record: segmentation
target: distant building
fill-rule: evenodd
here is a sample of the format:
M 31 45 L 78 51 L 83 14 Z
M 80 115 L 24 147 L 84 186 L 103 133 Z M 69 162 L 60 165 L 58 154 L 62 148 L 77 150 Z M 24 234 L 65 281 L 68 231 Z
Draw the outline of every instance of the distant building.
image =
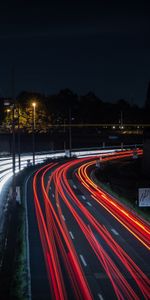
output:
M 9 97 L 0 97 L 0 100 L 1 104 L 5 105 L 3 106 L 8 106 L 12 104 L 12 99 Z

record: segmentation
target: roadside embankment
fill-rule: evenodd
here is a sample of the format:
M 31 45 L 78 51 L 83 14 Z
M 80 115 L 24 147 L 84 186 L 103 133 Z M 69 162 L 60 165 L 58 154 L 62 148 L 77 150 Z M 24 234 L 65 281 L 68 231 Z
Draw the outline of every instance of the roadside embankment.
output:
M 142 157 L 137 159 L 124 159 L 119 161 L 112 161 L 107 163 L 101 168 L 97 168 L 93 174 L 93 178 L 96 182 L 99 185 L 103 188 L 109 193 L 115 197 L 124 204 L 128 206 L 129 208 L 134 210 L 148 221 L 150 221 L 150 208 L 146 207 L 140 208 L 138 206 L 138 188 L 150 187 L 150 182 L 149 178 L 145 176 L 142 172 Z
M 26 179 L 34 170 L 38 166 L 26 168 L 17 175 L 16 176 L 16 186 L 20 186 L 21 204 L 16 202 L 13 206 L 12 201 L 8 202 L 7 212 L 3 228 L 3 243 L 1 243 L 1 253 L 0 282 L 0 293 L 3 299 L 7 299 L 24 300 L 28 299 L 28 285 L 27 276 L 28 278 L 27 264 L 26 241 L 25 208 L 24 184 Z

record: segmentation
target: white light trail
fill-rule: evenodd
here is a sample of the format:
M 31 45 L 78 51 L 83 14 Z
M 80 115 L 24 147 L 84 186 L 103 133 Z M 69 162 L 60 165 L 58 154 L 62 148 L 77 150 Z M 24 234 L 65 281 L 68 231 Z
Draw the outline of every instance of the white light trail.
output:
M 8 156 L 4 157 L 4 156 L 0 158 L 0 195 L 2 190 L 2 189 L 8 180 L 13 176 L 12 167 L 12 157 Z M 72 151 L 72 156 L 74 155 L 78 157 L 90 156 L 103 154 L 104 155 L 109 153 L 113 153 L 117 151 L 120 151 L 120 147 L 119 149 L 107 149 L 99 150 L 89 150 L 83 151 L 85 150 L 76 151 Z M 37 154 L 35 157 L 35 164 L 38 164 L 43 162 L 47 159 L 52 158 L 58 158 L 65 157 L 66 153 L 64 151 L 60 151 L 62 152 L 48 153 L 41 152 L 41 154 Z M 21 155 L 21 170 L 27 166 L 27 161 L 29 160 L 32 162 L 33 157 L 32 154 L 27 154 L 25 155 Z M 16 159 L 16 171 L 14 172 L 18 173 L 19 171 L 18 167 L 19 163 L 18 160 L 18 156 Z

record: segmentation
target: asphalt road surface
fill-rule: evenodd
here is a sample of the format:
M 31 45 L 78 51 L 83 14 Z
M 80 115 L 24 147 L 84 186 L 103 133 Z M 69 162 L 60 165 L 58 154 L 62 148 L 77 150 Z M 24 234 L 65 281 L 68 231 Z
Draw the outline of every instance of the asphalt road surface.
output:
M 86 158 L 76 159 L 64 162 L 55 161 L 40 168 L 28 181 L 27 188 L 28 229 L 31 282 L 31 291 L 32 299 L 42 300 L 47 299 L 113 299 L 150 299 L 150 269 L 149 265 L 150 259 L 149 251 L 150 249 L 150 225 L 129 210 L 101 189 L 91 180 L 90 175 L 98 158 L 91 158 Z M 103 161 L 114 159 L 120 159 L 132 155 L 132 151 L 126 151 L 120 153 L 103 156 Z

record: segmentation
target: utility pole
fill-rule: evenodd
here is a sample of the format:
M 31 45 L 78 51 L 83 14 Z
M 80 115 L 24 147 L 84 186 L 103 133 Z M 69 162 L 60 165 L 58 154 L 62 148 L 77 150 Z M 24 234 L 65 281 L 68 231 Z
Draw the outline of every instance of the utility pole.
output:
M 18 103 L 18 160 L 19 172 L 21 168 L 21 158 L 20 143 L 20 107 Z
M 32 104 L 32 145 L 33 159 L 33 165 L 35 165 L 35 110 L 36 104 L 34 101 Z
M 72 135 L 71 124 L 72 126 L 71 121 L 71 108 L 69 108 L 69 155 L 71 159 L 72 145 Z
M 66 126 L 65 122 L 65 118 L 64 121 L 64 125 L 63 123 L 64 127 L 64 152 L 66 149 L 66 133 L 65 126 L 66 128 L 65 124 Z
M 13 204 L 15 207 L 16 199 L 16 180 L 15 176 L 16 162 L 16 148 L 15 131 L 15 84 L 14 71 L 14 67 L 12 70 L 12 102 L 13 100 L 12 109 L 12 163 L 13 175 L 12 190 L 12 194 Z
M 121 130 L 123 126 L 123 112 L 121 110 L 120 120 Z

